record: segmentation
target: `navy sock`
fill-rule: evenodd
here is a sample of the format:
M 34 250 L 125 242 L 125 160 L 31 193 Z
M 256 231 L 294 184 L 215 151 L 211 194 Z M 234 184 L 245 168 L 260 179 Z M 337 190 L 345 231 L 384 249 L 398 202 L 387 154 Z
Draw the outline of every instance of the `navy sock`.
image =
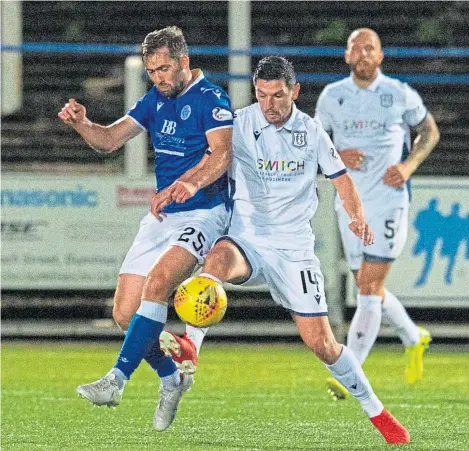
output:
M 165 355 L 161 350 L 159 345 L 159 341 L 153 344 L 153 345 L 149 351 L 145 356 L 145 359 L 154 370 L 156 371 L 160 378 L 173 374 L 177 369 L 175 362 L 173 361 L 171 357 Z
M 133 318 L 130 324 L 123 344 L 116 363 L 115 367 L 122 371 L 128 379 L 139 365 L 141 361 L 148 353 L 153 345 L 158 342 L 160 334 L 164 327 L 164 323 L 156 321 L 136 313 Z

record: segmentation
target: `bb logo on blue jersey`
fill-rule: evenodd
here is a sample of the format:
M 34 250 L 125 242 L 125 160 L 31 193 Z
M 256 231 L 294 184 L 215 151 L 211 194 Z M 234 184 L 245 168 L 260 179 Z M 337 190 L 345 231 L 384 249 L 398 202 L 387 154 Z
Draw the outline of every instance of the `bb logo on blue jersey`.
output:
M 163 126 L 161 130 L 161 133 L 170 135 L 174 135 L 176 131 L 176 122 L 167 120 L 164 120 L 164 122 Z

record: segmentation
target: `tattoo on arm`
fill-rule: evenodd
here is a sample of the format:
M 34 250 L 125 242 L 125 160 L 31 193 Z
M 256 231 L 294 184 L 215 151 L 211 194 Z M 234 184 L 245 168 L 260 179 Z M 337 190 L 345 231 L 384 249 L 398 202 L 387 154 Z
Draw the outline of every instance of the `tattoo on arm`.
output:
M 424 121 L 415 128 L 417 135 L 413 143 L 412 151 L 410 154 L 408 162 L 414 167 L 414 170 L 426 159 L 438 143 L 440 135 L 437 125 L 432 115 L 428 113 Z

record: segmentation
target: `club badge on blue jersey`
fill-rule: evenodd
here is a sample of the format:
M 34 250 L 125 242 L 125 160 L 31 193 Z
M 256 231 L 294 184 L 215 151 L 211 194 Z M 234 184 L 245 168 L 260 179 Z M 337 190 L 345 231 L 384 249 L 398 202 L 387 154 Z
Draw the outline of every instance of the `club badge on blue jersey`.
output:
M 191 109 L 190 105 L 185 105 L 182 109 L 180 115 L 181 119 L 184 120 L 188 119 L 190 117 L 191 113 Z

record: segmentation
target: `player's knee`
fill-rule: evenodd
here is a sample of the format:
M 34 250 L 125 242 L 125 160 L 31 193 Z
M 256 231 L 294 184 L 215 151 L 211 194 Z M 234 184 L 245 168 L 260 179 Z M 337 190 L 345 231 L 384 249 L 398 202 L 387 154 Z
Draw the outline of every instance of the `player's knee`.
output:
M 359 293 L 366 296 L 369 295 L 384 296 L 384 284 L 378 283 L 365 283 L 359 285 Z
M 232 260 L 232 255 L 233 253 L 231 249 L 232 243 L 228 241 L 219 241 L 216 245 L 211 251 L 208 255 L 204 265 L 204 271 L 211 273 L 212 270 L 217 269 L 224 268 L 228 262 Z
M 167 278 L 164 274 L 157 276 L 149 275 L 145 280 L 142 292 L 142 299 L 154 300 L 165 301 L 169 298 L 173 290 L 173 286 L 172 281 Z
M 384 281 L 379 279 L 372 279 L 362 276 L 362 274 L 359 274 L 358 281 L 358 286 L 360 294 L 365 295 L 378 295 L 384 291 Z

